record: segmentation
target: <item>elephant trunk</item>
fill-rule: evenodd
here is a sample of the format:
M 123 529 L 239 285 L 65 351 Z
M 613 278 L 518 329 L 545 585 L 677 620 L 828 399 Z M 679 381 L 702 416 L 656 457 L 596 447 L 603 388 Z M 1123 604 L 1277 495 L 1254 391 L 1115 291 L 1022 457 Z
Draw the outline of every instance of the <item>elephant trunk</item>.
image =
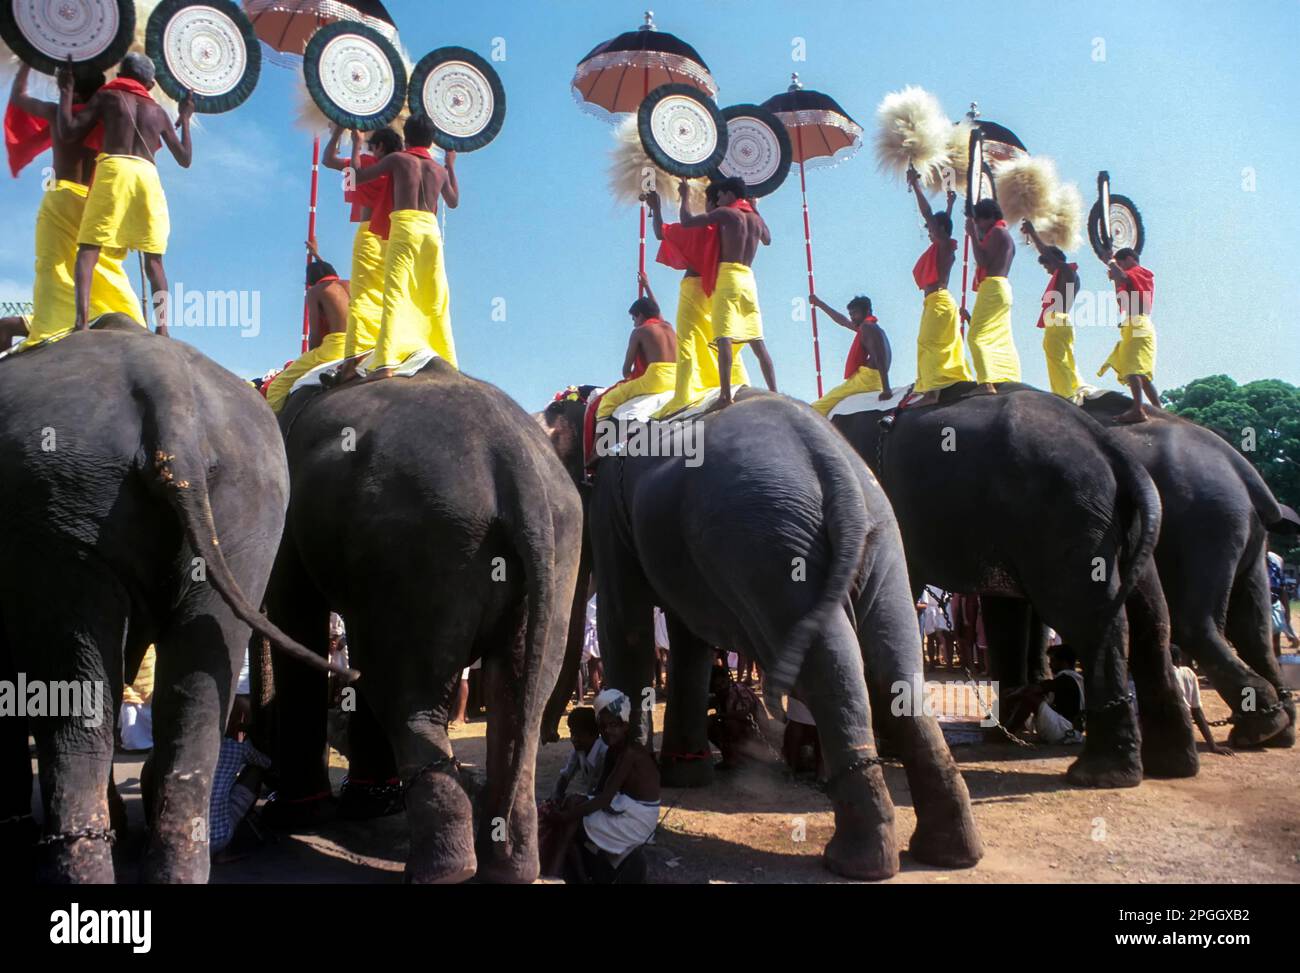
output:
M 359 672 L 330 663 L 288 636 L 247 600 L 222 553 L 213 515 L 207 483 L 206 464 L 193 458 L 203 455 L 193 436 L 171 427 L 174 416 L 186 414 L 187 410 L 158 407 L 155 401 L 159 393 L 154 389 L 148 400 L 155 407 L 151 410 L 155 433 L 152 454 L 154 482 L 160 486 L 180 521 L 188 541 L 204 563 L 206 577 L 237 617 L 287 655 L 311 666 L 354 680 L 360 676 Z M 179 440 L 187 448 L 175 453 L 163 447 L 163 443 L 175 443 Z

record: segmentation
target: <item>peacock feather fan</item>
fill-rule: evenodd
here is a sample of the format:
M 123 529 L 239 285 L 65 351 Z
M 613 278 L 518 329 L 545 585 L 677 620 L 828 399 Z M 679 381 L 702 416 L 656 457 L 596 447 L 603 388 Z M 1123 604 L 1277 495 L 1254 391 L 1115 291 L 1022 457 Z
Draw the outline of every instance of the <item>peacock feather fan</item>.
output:
M 901 177 L 911 165 L 927 180 L 936 180 L 941 168 L 948 160 L 952 125 L 934 95 L 917 86 L 908 86 L 901 90 L 886 95 L 877 108 L 878 125 L 875 137 L 875 151 L 880 168 Z
M 651 187 L 656 189 L 667 208 L 676 205 L 681 179 L 668 173 L 654 164 L 645 152 L 639 133 L 636 116 L 632 115 L 615 127 L 615 145 L 612 151 L 609 173 L 609 188 L 616 201 L 635 204 L 646 190 L 648 177 L 652 178 Z M 705 208 L 706 178 L 686 180 L 691 188 L 690 200 L 693 209 L 698 212 Z

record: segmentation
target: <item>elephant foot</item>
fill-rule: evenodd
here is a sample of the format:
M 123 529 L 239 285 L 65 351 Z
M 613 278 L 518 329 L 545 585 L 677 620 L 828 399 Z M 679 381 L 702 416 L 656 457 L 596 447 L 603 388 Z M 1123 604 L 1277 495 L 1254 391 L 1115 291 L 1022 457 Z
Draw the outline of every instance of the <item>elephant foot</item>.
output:
M 1290 698 L 1286 698 L 1283 702 L 1283 710 L 1288 716 L 1288 725 L 1283 730 L 1264 741 L 1263 746 L 1267 748 L 1293 748 L 1296 744 L 1296 710 L 1294 701 Z
M 531 855 L 523 852 L 517 852 L 509 857 L 498 859 L 482 855 L 479 859 L 480 863 L 477 872 L 477 879 L 484 882 L 499 884 L 530 884 L 536 881 L 540 874 L 540 865 L 534 840 Z
M 895 836 L 893 807 L 884 784 L 883 774 L 877 766 L 864 773 L 832 782 L 828 789 L 831 794 L 835 817 L 836 831 L 823 852 L 824 865 L 833 873 L 853 880 L 876 881 L 892 878 L 898 872 L 900 865 Z
M 709 786 L 714 780 L 714 768 L 712 754 L 706 749 L 703 753 L 676 755 L 665 752 L 660 755 L 661 786 L 667 787 L 690 788 Z
M 1141 755 L 1142 771 L 1145 776 L 1164 778 L 1186 778 L 1196 776 L 1199 770 L 1199 761 L 1188 711 L 1176 700 L 1172 705 L 1160 707 L 1158 711 L 1150 714 L 1144 709 L 1142 713 L 1142 732 Z
M 111 844 L 101 836 L 97 835 L 91 837 L 55 842 L 48 858 L 38 866 L 38 881 L 42 884 L 114 884 L 115 878 Z
M 415 884 L 451 884 L 463 882 L 474 876 L 478 868 L 475 852 L 470 799 L 454 774 L 455 762 L 450 758 L 445 758 L 417 773 L 406 792 L 406 810 L 410 836 L 410 850 L 404 876 L 405 882 Z
M 1250 713 L 1238 714 L 1228 738 L 1228 745 L 1235 749 L 1249 749 L 1268 745 L 1267 742 L 1289 730 L 1294 744 L 1294 726 L 1286 711 L 1282 709 L 1267 713 Z
M 1109 755 L 1098 755 L 1085 752 L 1069 768 L 1066 775 L 1067 781 L 1076 786 L 1102 789 L 1136 787 L 1142 782 L 1142 767 L 1135 754 Z
M 984 850 L 969 803 L 969 797 L 963 781 L 958 777 L 956 783 L 957 793 L 945 793 L 936 799 L 924 800 L 914 792 L 914 805 L 917 809 L 917 826 L 908 845 L 909 854 L 919 862 L 943 868 L 969 868 L 977 864 L 983 856 Z

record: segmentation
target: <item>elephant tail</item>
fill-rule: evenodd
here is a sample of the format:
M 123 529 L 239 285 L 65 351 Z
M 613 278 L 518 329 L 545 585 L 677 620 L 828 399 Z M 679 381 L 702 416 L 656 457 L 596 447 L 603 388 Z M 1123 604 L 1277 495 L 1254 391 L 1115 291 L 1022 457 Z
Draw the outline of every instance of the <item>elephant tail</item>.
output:
M 1279 502 L 1255 466 L 1248 461 L 1232 444 L 1228 443 L 1227 453 L 1237 474 L 1241 479 L 1250 497 L 1252 505 L 1263 523 L 1268 530 L 1280 533 L 1296 533 L 1300 528 L 1300 522 L 1295 511 Z
M 1126 492 L 1138 519 L 1138 530 L 1135 538 L 1131 529 L 1122 529 L 1118 563 L 1120 586 L 1113 601 L 1117 609 L 1121 611 L 1153 556 L 1161 525 L 1162 507 L 1157 488 L 1142 464 L 1125 449 L 1103 437 L 1102 446 L 1111 460 L 1112 470 L 1121 489 Z
M 175 429 L 171 421 L 173 415 L 186 413 L 165 407 L 153 409 L 152 420 L 157 433 L 151 451 L 153 480 L 162 490 L 179 519 L 189 543 L 202 561 L 205 576 L 236 616 L 286 655 L 310 666 L 354 680 L 360 675 L 357 671 L 333 664 L 291 638 L 250 603 L 242 591 L 221 550 L 208 490 L 206 465 L 201 458 L 203 453 L 194 436 Z M 164 442 L 178 450 L 174 453 L 163 447 Z
M 867 513 L 867 507 L 858 475 L 842 450 L 832 448 L 823 450 L 811 449 L 807 454 L 812 464 L 816 482 L 820 485 L 823 515 L 822 525 L 828 560 L 824 584 L 813 609 L 794 626 L 782 651 L 773 654 L 779 661 L 765 676 L 765 684 L 773 694 L 789 694 L 802 668 L 804 657 L 816 638 L 820 637 L 833 613 L 843 611 L 851 604 L 854 585 L 861 569 L 870 526 Z

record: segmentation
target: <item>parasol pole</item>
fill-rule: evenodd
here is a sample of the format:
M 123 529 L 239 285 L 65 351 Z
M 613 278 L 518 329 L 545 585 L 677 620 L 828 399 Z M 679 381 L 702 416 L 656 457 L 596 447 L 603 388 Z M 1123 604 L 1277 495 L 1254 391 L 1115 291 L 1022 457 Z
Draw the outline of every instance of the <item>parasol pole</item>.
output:
M 964 229 L 962 284 L 961 312 L 967 312 L 968 284 L 968 267 L 970 247 L 970 234 L 968 227 Z M 973 122 L 979 115 L 977 102 L 972 102 L 967 116 Z M 965 203 L 964 212 L 968 219 L 973 214 L 973 203 L 968 194 Z M 959 317 L 960 325 L 960 332 L 963 339 L 966 335 L 966 328 L 965 315 L 961 313 Z M 976 177 L 976 185 L 980 184 L 982 173 Z M 972 127 L 972 138 L 975 132 Z
M 797 126 L 795 130 L 800 159 L 799 165 L 808 281 L 809 303 L 811 314 L 812 332 L 818 399 L 824 396 L 820 358 L 817 313 L 816 305 L 810 300 L 815 293 L 809 210 L 807 201 L 804 156 L 802 141 L 802 128 Z
M 319 134 L 313 140 L 308 228 L 308 241 L 315 239 L 319 168 L 320 146 Z M 309 349 L 309 313 L 306 295 L 308 288 L 304 282 L 304 303 L 302 328 L 301 351 L 305 354 Z M 310 268 L 311 256 L 308 252 L 306 265 Z

